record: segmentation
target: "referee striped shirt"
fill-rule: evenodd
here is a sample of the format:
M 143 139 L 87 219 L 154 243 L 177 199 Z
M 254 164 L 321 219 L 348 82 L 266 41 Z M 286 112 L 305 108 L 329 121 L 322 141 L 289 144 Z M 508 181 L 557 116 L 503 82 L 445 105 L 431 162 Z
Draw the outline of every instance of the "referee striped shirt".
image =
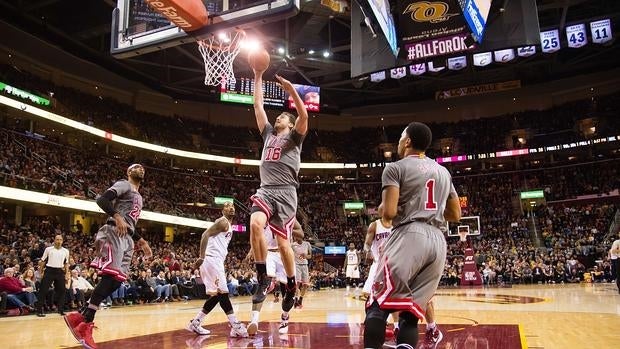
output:
M 53 246 L 49 246 L 51 247 L 46 248 L 42 257 L 41 260 L 47 260 L 46 267 L 55 268 L 63 268 L 65 264 L 69 262 L 69 250 L 63 247 L 57 249 Z

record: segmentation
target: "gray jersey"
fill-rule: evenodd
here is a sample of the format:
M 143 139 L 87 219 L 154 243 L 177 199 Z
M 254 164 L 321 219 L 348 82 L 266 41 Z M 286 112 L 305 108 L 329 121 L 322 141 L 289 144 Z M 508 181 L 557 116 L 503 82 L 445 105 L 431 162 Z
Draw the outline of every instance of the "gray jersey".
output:
M 299 187 L 298 176 L 301 161 L 300 156 L 302 144 L 304 137 L 296 132 L 294 129 L 286 135 L 278 136 L 274 133 L 274 129 L 272 125 L 267 123 L 262 132 L 264 143 L 261 159 L 260 171 L 261 187 L 268 186 L 290 186 Z
M 411 155 L 396 162 L 388 164 L 382 174 L 382 187 L 391 186 L 399 187 L 400 192 L 396 216 L 393 220 L 393 227 L 396 228 L 401 225 L 416 221 L 424 221 L 441 229 L 445 226 L 444 212 L 449 195 L 458 196 L 452 183 L 451 176 L 448 170 L 431 159 L 424 156 Z
M 308 265 L 308 260 L 306 257 L 302 257 L 302 254 L 305 254 L 307 256 L 311 254 L 311 250 L 312 250 L 310 243 L 307 241 L 302 241 L 301 244 L 295 241 L 291 245 L 292 248 L 294 252 L 294 257 L 296 264 L 303 265 Z
M 139 218 L 142 209 L 143 203 L 141 194 L 137 191 L 134 191 L 128 180 L 120 180 L 115 182 L 113 186 L 108 189 L 114 191 L 117 197 L 114 201 L 114 209 L 124 218 L 128 225 L 128 229 L 135 233 L 135 228 Z

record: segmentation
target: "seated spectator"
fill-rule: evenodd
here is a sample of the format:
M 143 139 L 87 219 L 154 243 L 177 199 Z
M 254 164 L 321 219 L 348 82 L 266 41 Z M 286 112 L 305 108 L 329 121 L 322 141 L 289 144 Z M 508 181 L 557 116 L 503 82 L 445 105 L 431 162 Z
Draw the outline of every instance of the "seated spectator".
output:
M 155 292 L 157 296 L 155 301 L 157 302 L 172 301 L 170 297 L 171 291 L 170 285 L 166 281 L 164 272 L 163 270 L 158 273 L 157 277 L 152 277 L 155 284 Z M 152 283 L 150 283 L 150 284 L 152 288 Z M 148 270 L 147 273 L 148 275 Z
M 237 289 L 239 285 L 239 281 L 234 277 L 232 273 L 228 274 L 227 286 L 229 293 L 230 296 L 239 296 Z
M 151 278 L 147 275 L 147 271 L 142 270 L 139 277 L 136 281 L 136 286 L 139 296 L 144 303 L 151 302 L 155 297 L 155 288 L 156 284 L 151 284 Z
M 18 307 L 21 315 L 22 314 L 34 311 L 34 305 L 37 300 L 32 287 L 25 287 L 18 278 L 14 277 L 14 268 L 6 268 L 4 271 L 4 277 L 0 278 L 0 292 L 7 292 L 7 307 Z

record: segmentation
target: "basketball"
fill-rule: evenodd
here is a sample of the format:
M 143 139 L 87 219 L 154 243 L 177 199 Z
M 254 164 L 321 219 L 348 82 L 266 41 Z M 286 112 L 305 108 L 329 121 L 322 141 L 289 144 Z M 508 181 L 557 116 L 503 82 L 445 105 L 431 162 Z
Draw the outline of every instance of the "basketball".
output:
M 270 61 L 270 55 L 266 50 L 261 48 L 261 49 L 248 53 L 248 63 L 254 70 L 259 71 L 265 71 L 269 67 Z

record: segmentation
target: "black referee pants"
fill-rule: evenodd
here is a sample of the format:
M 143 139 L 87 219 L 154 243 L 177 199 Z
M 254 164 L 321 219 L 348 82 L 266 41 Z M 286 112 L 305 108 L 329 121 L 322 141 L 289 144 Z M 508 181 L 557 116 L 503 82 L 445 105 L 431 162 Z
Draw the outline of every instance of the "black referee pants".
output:
M 54 285 L 55 298 L 59 311 L 64 310 L 64 302 L 66 289 L 65 286 L 65 271 L 61 268 L 55 268 L 47 267 L 45 270 L 44 275 L 41 281 L 38 299 L 37 306 L 40 311 L 42 310 L 47 297 L 48 292 L 50 287 L 53 282 Z
M 616 283 L 618 290 L 619 294 L 620 292 L 620 258 L 618 258 L 614 260 L 611 261 L 614 263 L 615 267 L 615 273 Z

